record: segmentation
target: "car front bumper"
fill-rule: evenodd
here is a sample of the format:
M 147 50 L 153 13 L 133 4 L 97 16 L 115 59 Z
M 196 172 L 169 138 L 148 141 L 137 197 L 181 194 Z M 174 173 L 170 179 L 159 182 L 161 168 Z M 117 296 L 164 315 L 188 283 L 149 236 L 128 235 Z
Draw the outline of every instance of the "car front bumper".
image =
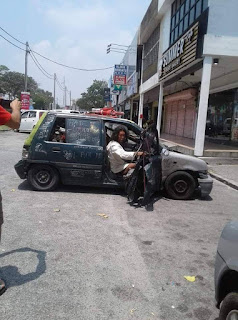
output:
M 16 172 L 21 179 L 26 179 L 27 175 L 27 161 L 23 160 L 20 160 L 14 167 Z
M 209 173 L 206 178 L 198 178 L 198 182 L 200 189 L 202 198 L 203 197 L 208 196 L 210 194 L 213 187 L 213 180 L 210 176 Z

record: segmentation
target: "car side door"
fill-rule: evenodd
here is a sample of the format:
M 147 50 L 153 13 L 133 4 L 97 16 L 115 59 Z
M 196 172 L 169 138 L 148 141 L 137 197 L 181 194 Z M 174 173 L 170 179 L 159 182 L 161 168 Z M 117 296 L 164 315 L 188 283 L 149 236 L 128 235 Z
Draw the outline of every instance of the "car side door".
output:
M 19 131 L 23 131 L 27 130 L 27 122 L 29 111 L 26 111 L 22 113 L 21 116 L 21 121 L 19 129 Z
M 26 120 L 26 129 L 27 131 L 31 131 L 33 127 L 34 127 L 37 122 L 37 112 L 35 111 L 29 111 L 28 116 Z
M 57 167 L 61 174 L 62 181 L 66 184 L 91 185 L 98 185 L 102 183 L 103 152 L 102 141 L 101 121 L 88 118 L 75 117 L 69 117 L 65 116 L 65 135 L 64 140 L 57 141 L 57 138 L 47 142 L 50 161 Z M 62 130 L 60 126 L 57 132 Z

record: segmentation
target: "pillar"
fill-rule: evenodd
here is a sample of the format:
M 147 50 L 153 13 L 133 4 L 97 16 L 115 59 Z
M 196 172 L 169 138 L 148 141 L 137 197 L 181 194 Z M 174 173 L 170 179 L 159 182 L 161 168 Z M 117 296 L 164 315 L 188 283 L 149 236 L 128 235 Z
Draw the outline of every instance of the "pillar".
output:
M 133 114 L 133 99 L 131 99 L 129 100 L 130 106 L 130 120 L 132 120 Z
M 208 102 L 209 96 L 210 82 L 211 78 L 212 62 L 213 61 L 212 57 L 207 56 L 204 58 L 203 65 L 201 87 L 199 105 L 197 121 L 196 135 L 195 140 L 195 144 L 194 155 L 197 156 L 203 156 L 205 137 L 206 122 L 207 116 Z
M 143 111 L 144 99 L 144 93 L 143 93 L 141 94 L 140 95 L 139 107 L 138 118 L 138 124 L 141 128 L 142 126 L 142 119 L 141 115 L 143 115 Z
M 163 99 L 163 82 L 161 82 L 160 85 L 159 93 L 158 110 L 157 123 L 157 127 L 159 138 L 160 136 L 161 125 L 162 115 Z

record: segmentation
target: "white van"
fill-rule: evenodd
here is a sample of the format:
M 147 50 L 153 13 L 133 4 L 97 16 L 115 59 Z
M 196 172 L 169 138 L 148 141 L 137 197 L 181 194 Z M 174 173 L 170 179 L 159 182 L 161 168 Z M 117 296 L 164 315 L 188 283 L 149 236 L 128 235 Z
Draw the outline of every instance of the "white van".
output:
M 43 114 L 48 111 L 44 110 L 25 110 L 21 115 L 21 122 L 19 130 L 19 132 L 31 132 L 35 125 Z

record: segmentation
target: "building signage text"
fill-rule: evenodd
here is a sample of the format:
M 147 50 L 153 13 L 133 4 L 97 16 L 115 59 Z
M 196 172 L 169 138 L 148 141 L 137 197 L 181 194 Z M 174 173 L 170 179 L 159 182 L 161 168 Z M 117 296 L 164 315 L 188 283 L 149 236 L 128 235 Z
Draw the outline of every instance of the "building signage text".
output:
M 159 78 L 164 78 L 174 70 L 184 65 L 183 61 L 186 56 L 187 59 L 185 60 L 190 62 L 191 59 L 195 60 L 196 56 L 196 50 L 193 45 L 189 45 L 193 43 L 195 44 L 197 43 L 198 23 L 197 23 L 183 36 L 170 48 L 164 53 L 159 63 L 159 68 L 158 70 L 159 74 Z

